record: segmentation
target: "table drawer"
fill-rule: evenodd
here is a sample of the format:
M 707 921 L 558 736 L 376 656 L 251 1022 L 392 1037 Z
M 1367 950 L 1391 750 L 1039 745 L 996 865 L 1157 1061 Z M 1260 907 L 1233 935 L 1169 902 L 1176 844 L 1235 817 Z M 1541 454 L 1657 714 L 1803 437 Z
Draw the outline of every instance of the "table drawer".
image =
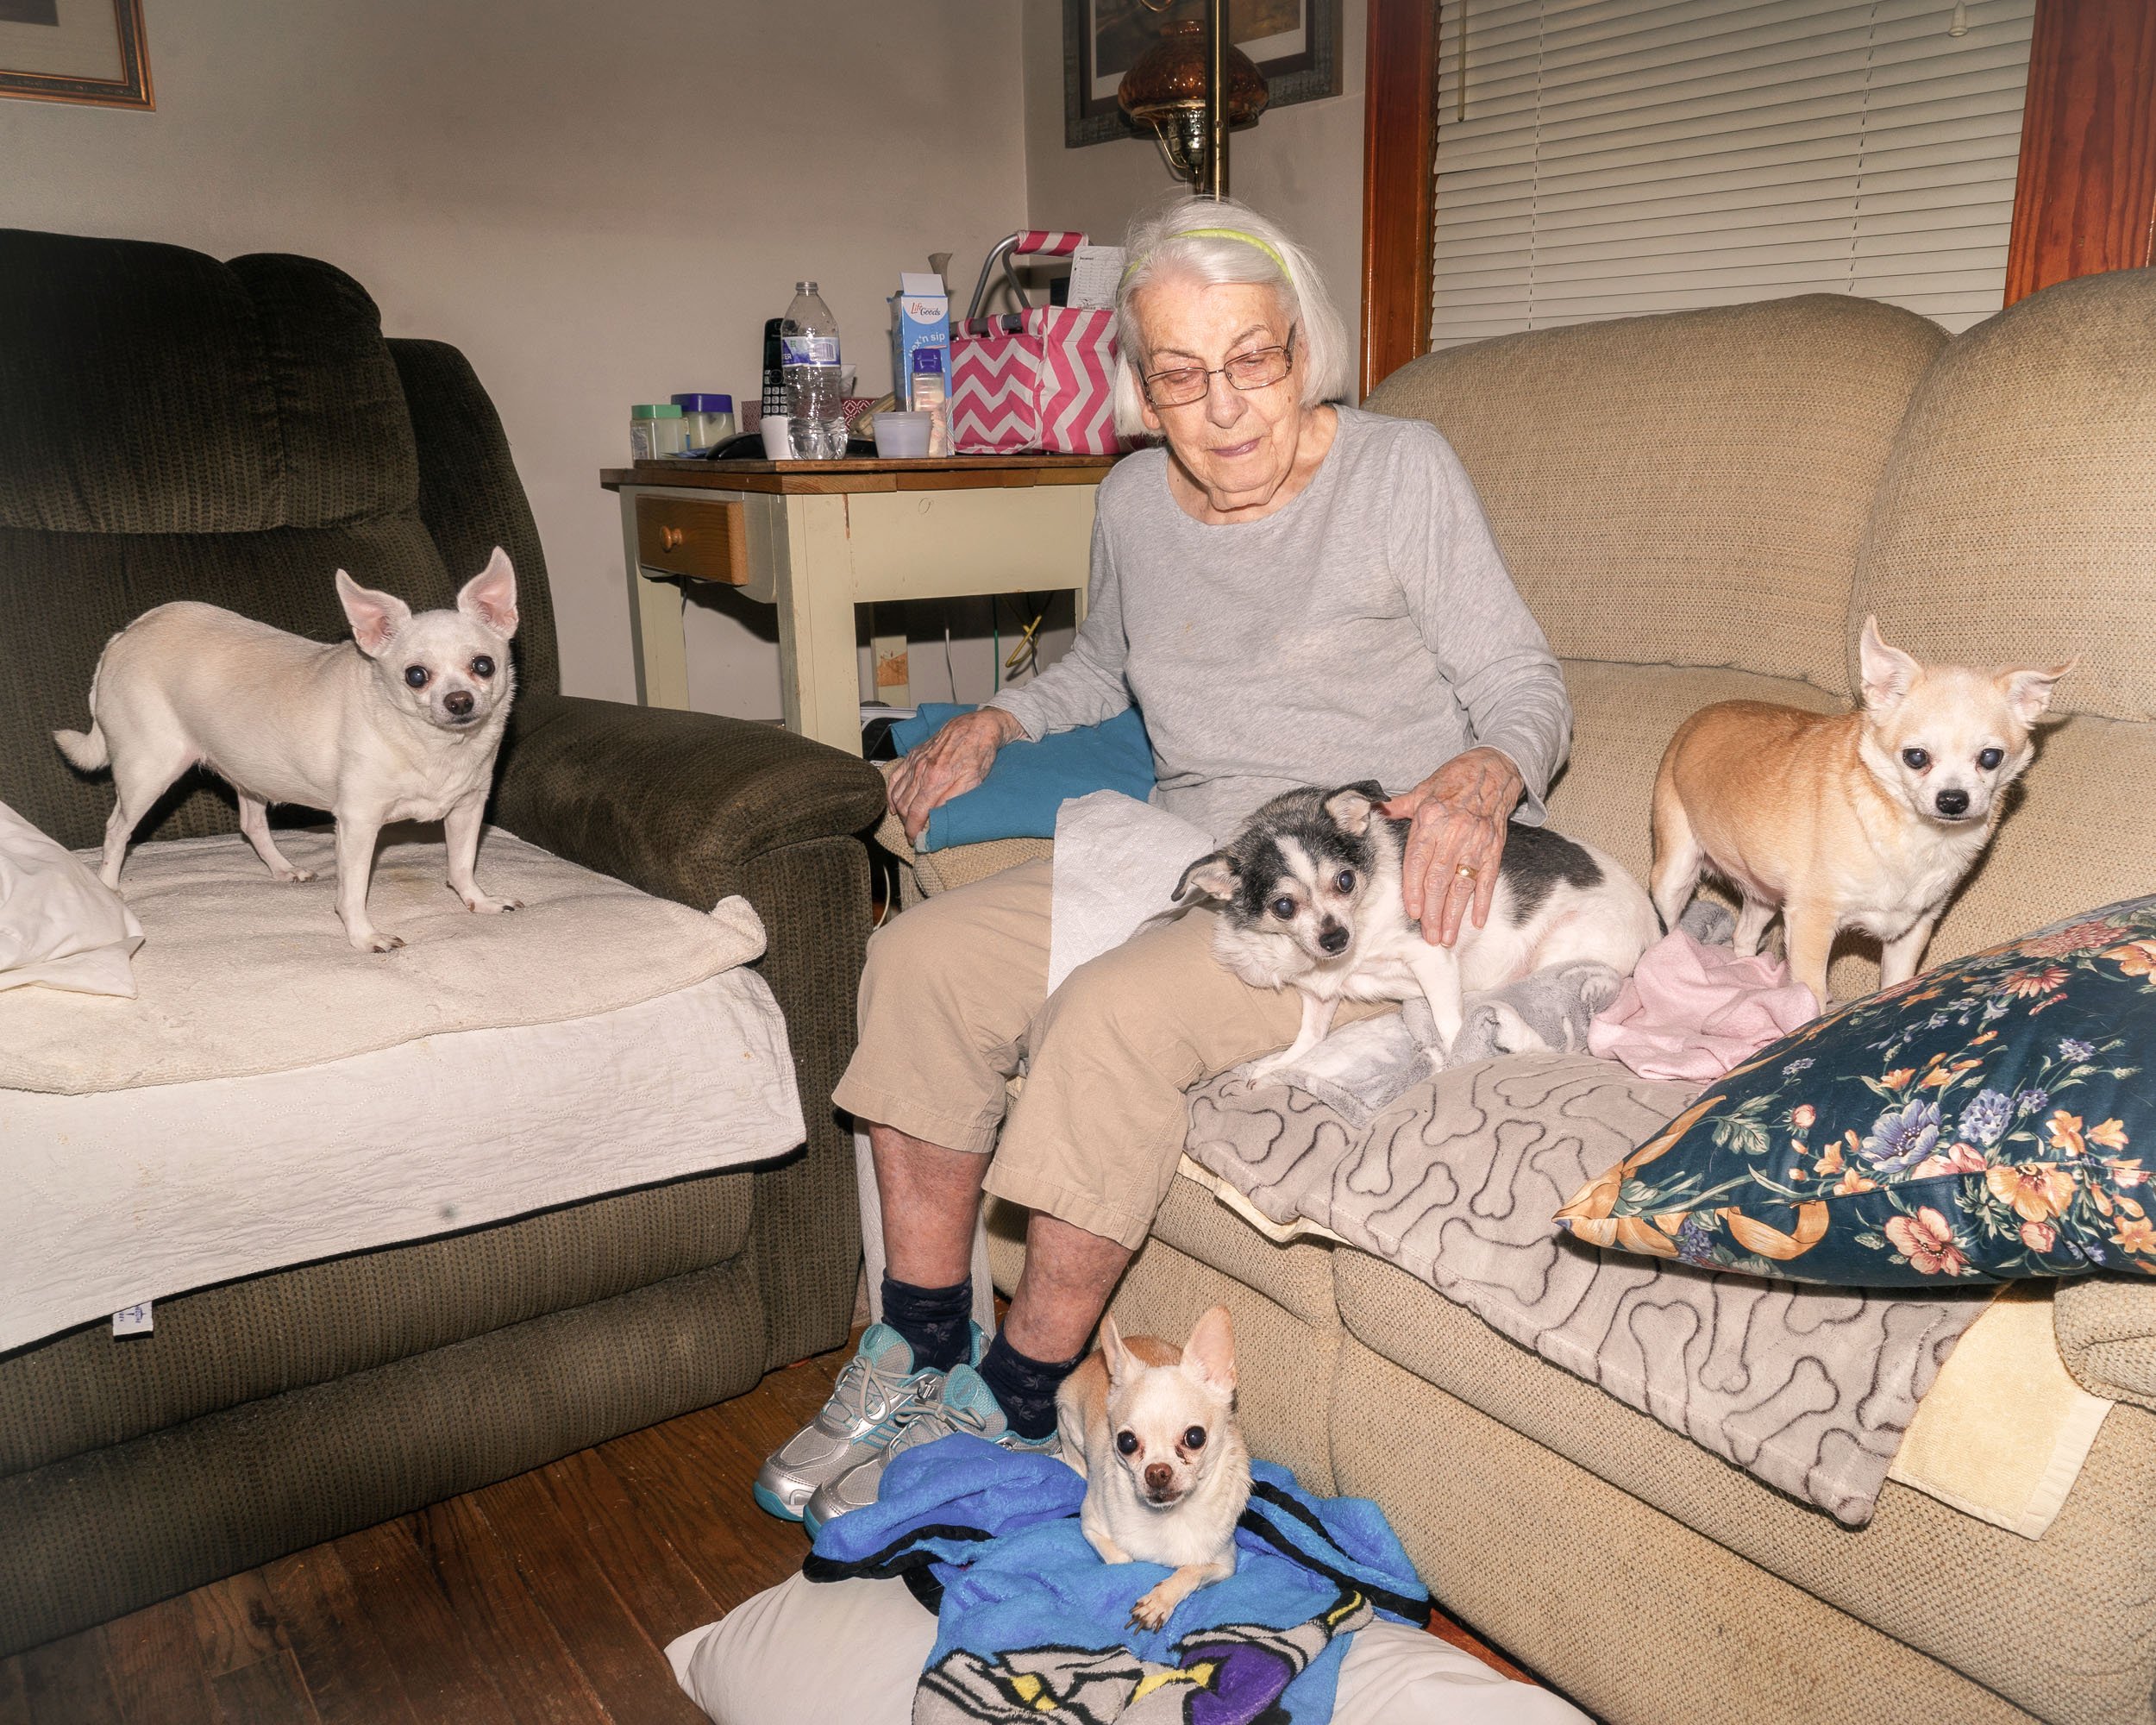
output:
M 749 581 L 746 505 L 739 500 L 697 500 L 661 497 L 640 497 L 636 501 L 638 561 L 650 569 L 699 580 L 743 586 Z

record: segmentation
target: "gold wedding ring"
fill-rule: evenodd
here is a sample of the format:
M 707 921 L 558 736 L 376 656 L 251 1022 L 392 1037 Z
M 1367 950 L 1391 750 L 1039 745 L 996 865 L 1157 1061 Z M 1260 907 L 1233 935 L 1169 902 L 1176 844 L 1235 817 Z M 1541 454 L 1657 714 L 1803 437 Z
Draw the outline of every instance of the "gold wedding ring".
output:
M 1456 873 L 1458 877 L 1471 881 L 1478 877 L 1478 870 L 1472 866 L 1463 862 L 1457 865 Z

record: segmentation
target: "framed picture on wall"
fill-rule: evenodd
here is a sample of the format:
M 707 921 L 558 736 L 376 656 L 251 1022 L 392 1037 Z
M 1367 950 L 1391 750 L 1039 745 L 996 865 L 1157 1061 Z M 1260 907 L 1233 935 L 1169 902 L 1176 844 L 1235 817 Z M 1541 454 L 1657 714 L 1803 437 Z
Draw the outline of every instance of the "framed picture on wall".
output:
M 1117 92 L 1123 76 L 1158 36 L 1163 24 L 1169 20 L 1202 18 L 1203 0 L 1063 0 L 1066 147 L 1144 135 L 1131 128 L 1118 107 Z M 1228 0 L 1229 29 L 1236 45 L 1255 62 L 1268 81 L 1270 109 L 1340 93 L 1341 0 Z
M 154 108 L 141 0 L 0 0 L 0 97 L 144 109 Z

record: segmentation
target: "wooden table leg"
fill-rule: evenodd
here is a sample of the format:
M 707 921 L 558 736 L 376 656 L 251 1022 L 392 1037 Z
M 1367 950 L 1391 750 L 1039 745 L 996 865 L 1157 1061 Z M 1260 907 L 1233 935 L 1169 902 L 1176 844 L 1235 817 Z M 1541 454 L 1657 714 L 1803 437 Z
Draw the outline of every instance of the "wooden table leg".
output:
M 637 701 L 642 705 L 686 710 L 689 706 L 684 621 L 685 595 L 674 581 L 647 577 L 641 569 L 634 492 L 625 486 L 621 493 L 624 549 L 632 625 L 632 653 Z
M 843 496 L 792 495 L 786 499 L 787 556 L 779 576 L 777 597 L 783 715 L 787 727 L 858 756 L 861 752 L 860 705 L 853 564 Z

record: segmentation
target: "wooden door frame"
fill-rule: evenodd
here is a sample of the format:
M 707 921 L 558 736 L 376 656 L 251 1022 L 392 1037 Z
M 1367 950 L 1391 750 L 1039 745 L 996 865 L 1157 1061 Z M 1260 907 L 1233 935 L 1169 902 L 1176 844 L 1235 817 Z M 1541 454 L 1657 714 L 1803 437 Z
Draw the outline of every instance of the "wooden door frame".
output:
M 2006 304 L 2061 279 L 2150 263 L 2152 218 L 2156 218 L 2156 7 L 2147 0 L 2037 0 L 2008 264 Z
M 2156 4 L 2151 0 L 2037 0 L 2009 247 L 2005 304 L 2069 277 L 2150 264 L 2156 218 Z M 1426 351 L 1431 314 L 1439 0 L 1368 0 L 1360 387 L 1364 397 L 1393 370 Z
M 1426 350 L 1431 317 L 1439 0 L 1368 0 L 1366 65 L 1360 394 L 1364 397 L 1392 371 Z

